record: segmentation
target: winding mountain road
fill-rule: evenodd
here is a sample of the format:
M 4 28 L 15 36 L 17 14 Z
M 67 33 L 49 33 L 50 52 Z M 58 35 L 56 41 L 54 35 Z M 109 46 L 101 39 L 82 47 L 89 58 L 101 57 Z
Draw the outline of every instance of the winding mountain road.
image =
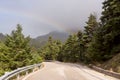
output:
M 91 68 L 88 68 L 85 66 L 80 65 L 76 64 L 67 63 L 55 62 L 43 62 L 44 66 L 43 68 L 35 72 L 30 74 L 23 79 L 24 80 L 120 80 L 115 78 L 114 78 L 100 73 L 90 69 Z

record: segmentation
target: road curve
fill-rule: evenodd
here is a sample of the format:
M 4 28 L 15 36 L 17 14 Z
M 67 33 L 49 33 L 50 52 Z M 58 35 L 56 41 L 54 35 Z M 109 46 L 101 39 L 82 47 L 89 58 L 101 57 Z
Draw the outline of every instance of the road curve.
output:
M 30 74 L 23 79 L 24 80 L 120 80 L 100 73 L 90 69 L 85 66 L 74 64 L 69 63 L 53 62 L 43 62 L 44 66 L 43 68 L 35 72 Z

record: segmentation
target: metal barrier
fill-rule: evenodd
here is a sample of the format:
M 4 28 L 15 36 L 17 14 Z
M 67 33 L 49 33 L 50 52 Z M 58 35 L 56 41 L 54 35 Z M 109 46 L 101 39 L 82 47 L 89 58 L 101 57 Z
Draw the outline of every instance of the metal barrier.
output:
M 4 73 L 6 74 L 1 77 L 0 76 L 0 80 L 10 80 L 15 77 L 17 78 L 13 80 L 20 80 L 20 76 L 22 76 L 20 74 L 24 72 L 25 75 L 27 75 L 31 69 L 31 72 L 33 72 L 39 69 L 40 69 L 41 64 L 36 64 L 28 66 L 20 68 L 19 68 L 11 72 Z
M 99 67 L 94 66 L 90 64 L 89 67 L 101 73 L 114 77 L 120 79 L 120 73 L 112 72 L 111 72 L 107 70 L 105 70 Z

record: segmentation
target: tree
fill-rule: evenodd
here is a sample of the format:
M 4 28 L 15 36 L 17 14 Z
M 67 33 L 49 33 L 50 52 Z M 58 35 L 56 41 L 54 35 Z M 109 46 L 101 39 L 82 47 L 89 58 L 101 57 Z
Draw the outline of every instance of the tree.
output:
M 32 63 L 30 63 L 32 59 L 31 50 L 30 46 L 29 45 L 30 38 L 28 37 L 24 37 L 23 33 L 22 35 L 22 30 L 21 25 L 18 24 L 17 26 L 17 30 L 13 30 L 11 34 L 12 35 L 7 35 L 6 39 L 5 44 L 9 49 L 9 54 L 10 52 L 9 56 L 12 62 L 9 64 L 10 69 L 12 69 L 12 70 L 17 68 L 20 67 L 25 66 L 30 64 Z
M 119 0 L 105 0 L 103 3 L 103 7 L 104 11 L 102 13 L 101 22 L 102 24 L 100 28 L 98 29 L 88 50 L 87 57 L 94 61 L 105 61 L 111 59 L 113 56 L 114 55 L 120 52 L 120 4 L 119 6 L 120 2 Z
M 94 62 L 99 61 L 104 61 L 104 54 L 105 46 L 103 46 L 103 37 L 102 39 L 103 35 L 103 34 L 102 30 L 103 32 L 102 27 L 99 27 L 94 35 L 93 39 L 92 40 L 90 44 L 89 42 L 89 46 L 87 50 L 85 55 L 89 61 L 90 63 L 90 61 Z
M 32 64 L 36 64 L 34 63 L 38 64 L 43 61 L 43 59 L 39 53 L 38 54 L 38 49 L 37 49 L 34 47 L 32 47 L 31 50 L 32 59 L 30 63 Z
M 7 35 L 6 38 L 5 42 L 3 43 L 4 42 L 0 42 L 0 76 L 4 74 L 4 72 L 13 70 L 18 68 L 21 67 L 32 64 L 41 62 L 42 60 L 42 59 L 38 53 L 34 49 L 29 46 L 29 43 L 30 39 L 28 35 L 28 37 L 24 37 L 24 35 L 22 33 L 22 28 L 18 23 L 17 28 L 17 29 L 12 31 L 11 35 Z
M 103 10 L 101 20 L 103 24 L 103 30 L 104 28 L 103 32 L 104 34 L 103 38 L 104 40 L 104 44 L 106 47 L 106 51 L 104 52 L 111 56 L 115 54 L 116 53 L 120 52 L 120 46 L 119 48 L 120 44 L 120 1 L 118 0 L 106 0 L 105 2 L 104 0 L 103 6 L 104 12 Z
M 63 45 L 59 55 L 59 58 L 60 56 L 59 60 L 67 62 L 74 62 L 79 61 L 79 55 L 77 49 L 78 51 L 78 45 L 77 41 L 78 39 L 76 34 L 72 35 L 71 34 L 64 45 Z
M 83 36 L 83 40 L 85 44 L 86 47 L 88 47 L 90 42 L 92 41 L 93 35 L 98 27 L 99 26 L 99 22 L 98 24 L 95 14 L 90 14 L 89 18 L 88 16 L 88 21 L 85 23 L 87 24 L 84 28 L 86 29 L 84 30 L 85 32 Z
M 88 21 L 86 22 L 86 26 L 84 27 L 85 28 L 84 33 L 80 33 L 80 32 L 78 32 L 78 40 L 80 40 L 78 41 L 79 42 L 79 47 L 81 48 L 78 50 L 79 52 L 81 52 L 80 56 L 82 57 L 80 59 L 81 59 L 81 61 L 87 62 L 87 57 L 86 58 L 87 50 L 88 49 L 93 38 L 95 33 L 95 34 L 98 27 L 99 27 L 99 22 L 97 22 L 97 19 L 96 17 L 95 14 L 90 14 L 90 16 L 88 17 Z M 80 51 L 79 50 L 80 50 Z
M 83 34 L 80 30 L 77 34 L 78 39 L 77 42 L 77 47 L 78 51 L 77 49 L 79 56 L 79 60 L 81 61 L 85 61 L 85 44 L 83 40 Z
M 62 45 L 60 41 L 56 40 L 53 40 L 52 37 L 49 37 L 47 44 L 43 47 L 41 48 L 39 52 L 42 57 L 46 60 L 56 60 L 59 53 L 60 49 Z
M 9 58 L 9 54 L 10 54 L 8 50 L 10 49 L 8 47 L 3 44 L 5 43 L 0 42 L 0 76 L 4 74 L 5 71 L 10 71 L 9 64 L 11 61 L 10 57 L 11 58 L 10 56 Z

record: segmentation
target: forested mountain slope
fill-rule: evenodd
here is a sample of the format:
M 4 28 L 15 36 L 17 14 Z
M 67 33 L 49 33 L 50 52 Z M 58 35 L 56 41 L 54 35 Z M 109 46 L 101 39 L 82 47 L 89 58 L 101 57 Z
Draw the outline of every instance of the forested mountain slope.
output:
M 63 32 L 62 32 L 55 31 L 51 32 L 47 34 L 42 36 L 38 36 L 37 38 L 31 39 L 31 42 L 30 42 L 32 46 L 36 46 L 34 47 L 38 48 L 44 45 L 47 41 L 50 36 L 55 40 L 60 40 L 61 42 L 65 42 L 67 39 L 69 35 L 69 33 Z

